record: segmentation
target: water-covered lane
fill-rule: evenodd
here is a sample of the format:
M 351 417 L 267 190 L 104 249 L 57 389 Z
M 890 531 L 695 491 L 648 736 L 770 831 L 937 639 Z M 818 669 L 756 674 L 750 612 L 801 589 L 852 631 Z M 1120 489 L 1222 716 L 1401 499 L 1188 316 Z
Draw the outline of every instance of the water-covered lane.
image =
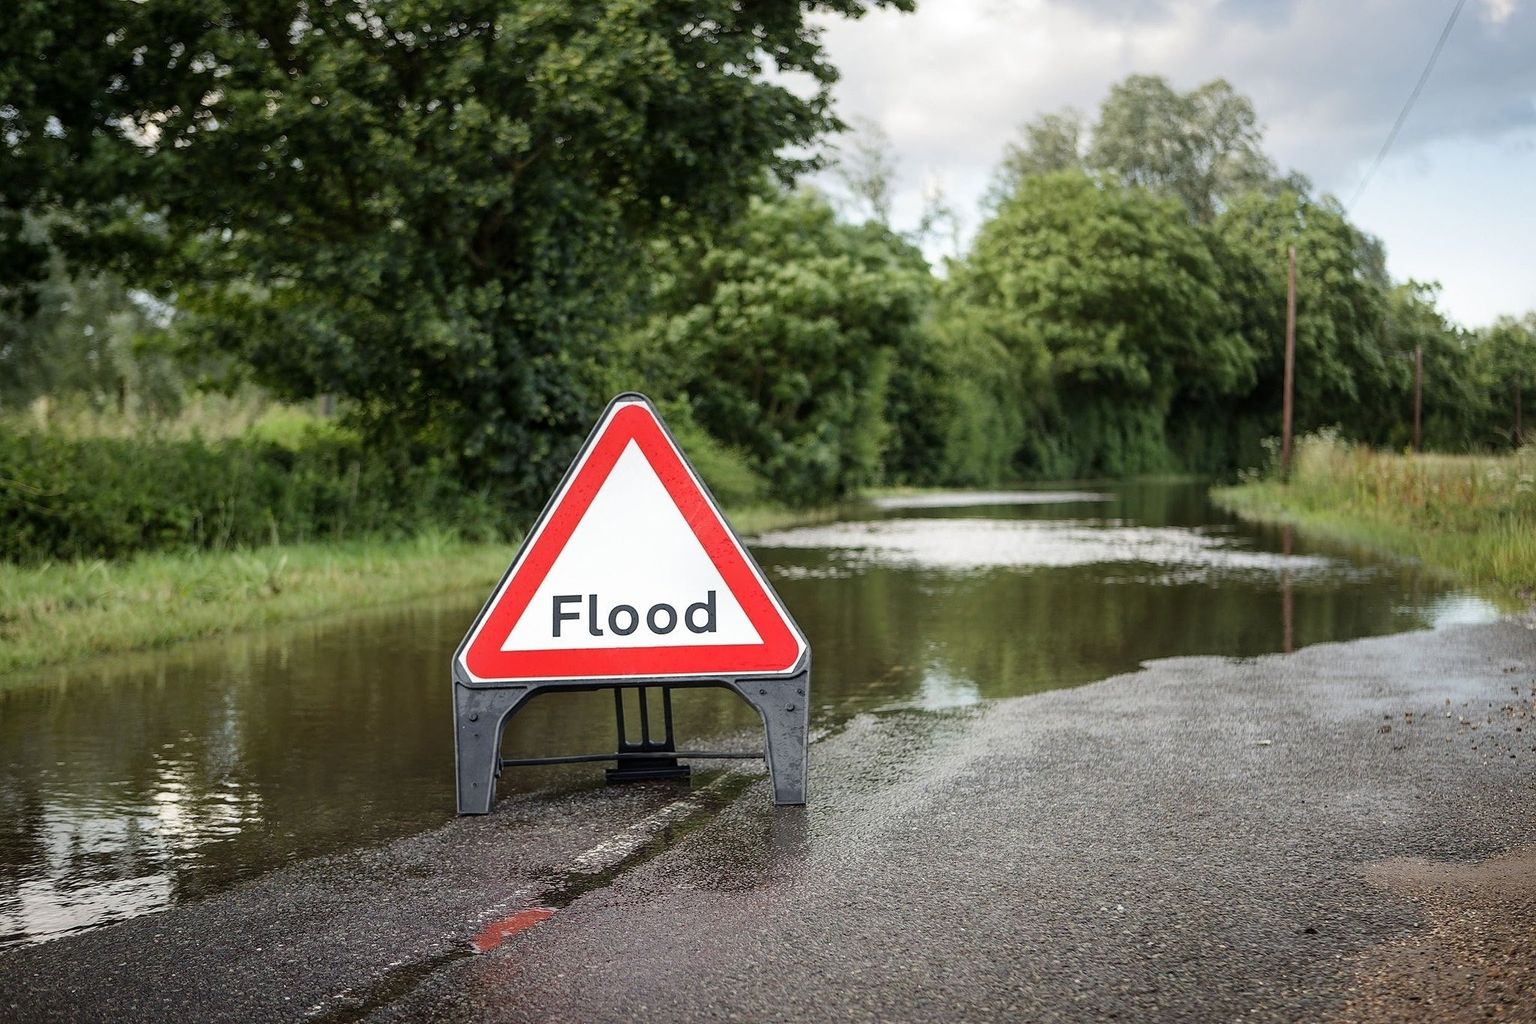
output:
M 391 838 L 437 825 L 452 814 L 452 747 L 446 667 L 449 654 L 479 605 L 472 596 L 52 671 L 0 685 L 0 944 L 35 941 L 195 898 L 288 861 Z M 1195 485 L 1136 485 L 885 499 L 854 521 L 768 534 L 754 549 L 816 648 L 815 722 L 829 725 L 859 712 L 898 707 L 940 708 L 1091 681 L 1156 657 L 1200 653 L 1244 656 L 1491 615 L 1492 609 L 1401 566 L 1241 524 L 1211 508 Z M 522 754 L 612 749 L 612 702 L 605 693 L 535 699 L 514 721 L 506 745 Z M 681 736 L 716 737 L 752 727 L 751 711 L 720 692 L 690 691 L 677 698 Z M 599 766 L 509 773 L 502 788 L 599 785 Z

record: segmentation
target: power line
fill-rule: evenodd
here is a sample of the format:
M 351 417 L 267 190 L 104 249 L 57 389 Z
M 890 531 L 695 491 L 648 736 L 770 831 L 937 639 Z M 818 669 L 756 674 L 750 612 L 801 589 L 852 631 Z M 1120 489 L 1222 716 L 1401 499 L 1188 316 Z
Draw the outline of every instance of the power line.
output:
M 1346 209 L 1352 209 L 1363 193 L 1392 146 L 1426 83 L 1445 44 L 1467 0 L 1457 0 L 1451 13 L 1418 80 L 1375 159 L 1359 184 Z

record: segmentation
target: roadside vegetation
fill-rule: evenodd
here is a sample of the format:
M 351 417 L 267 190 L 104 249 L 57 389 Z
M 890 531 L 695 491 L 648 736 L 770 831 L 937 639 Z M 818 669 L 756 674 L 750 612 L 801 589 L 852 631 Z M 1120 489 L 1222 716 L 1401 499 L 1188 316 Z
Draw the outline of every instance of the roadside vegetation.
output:
M 0 675 L 86 657 L 165 647 L 176 643 L 440 595 L 462 596 L 468 600 L 485 596 L 515 554 L 519 525 L 501 522 L 500 539 L 475 538 L 429 526 L 407 533 L 377 533 L 309 543 L 276 543 L 196 549 L 185 546 L 110 559 L 98 557 L 0 562 Z M 742 533 L 755 533 L 785 525 L 831 518 L 837 507 L 809 509 L 759 504 L 731 509 L 730 520 Z
M 1299 439 L 1290 480 L 1268 479 L 1213 491 L 1216 501 L 1246 518 L 1291 523 L 1310 531 L 1360 543 L 1394 555 L 1411 558 L 1460 581 L 1527 602 L 1536 601 L 1536 444 L 1502 456 L 1388 454 L 1345 441 L 1330 432 Z
M 254 399 L 199 395 L 176 416 L 154 420 L 150 429 L 112 413 L 75 406 L 52 410 L 49 424 L 13 420 L 0 429 L 0 502 L 4 502 L 6 530 L 0 534 L 0 675 L 95 655 L 155 648 L 260 627 L 440 595 L 484 596 L 508 563 L 527 520 L 466 493 L 430 463 L 389 465 L 313 410 Z M 768 503 L 736 460 L 704 436 L 683 440 L 742 533 L 833 516 L 836 506 L 809 509 Z
M 6 507 L 6 528 L 0 536 L 0 559 L 18 562 L 64 559 L 121 558 L 148 551 L 217 550 L 373 536 L 400 536 L 448 523 L 467 538 L 484 539 L 500 534 L 484 495 L 463 489 L 436 458 L 397 463 L 370 452 L 353 439 L 315 432 L 288 446 L 252 436 L 218 440 L 60 436 L 42 431 L 0 432 L 0 499 Z
M 1401 448 L 1410 434 L 1415 352 L 1423 352 L 1426 445 L 1450 453 L 1518 448 L 1523 411 L 1536 407 L 1536 314 L 1470 330 L 1448 321 L 1430 283 L 1391 280 L 1381 244 L 1267 152 L 1251 101 L 1216 79 L 1186 93 L 1151 75 L 1118 82 L 1091 117 L 1068 111 L 1035 118 L 1002 154 L 979 231 L 935 268 L 927 257 L 958 221 L 935 194 L 917 225 L 903 231 L 891 221 L 896 183 L 887 145 L 872 131 L 847 133 L 830 108 L 835 69 L 821 46 L 817 19 L 910 7 L 910 0 L 765 0 L 751 5 L 491 1 L 466 18 L 460 4 L 423 0 L 362 15 L 348 5 L 307 6 L 302 18 L 256 16 L 224 0 L 60 6 L 20 0 L 0 27 L 0 628 L 6 647 L 42 651 L 35 639 L 73 609 L 120 607 L 123 624 L 105 648 L 203 634 L 201 611 L 171 625 L 204 578 L 254 619 L 303 606 L 241 584 L 240 560 L 315 567 L 310 598 L 356 573 L 392 572 L 368 554 L 426 544 L 450 566 L 478 546 L 501 551 L 527 526 L 608 398 L 623 389 L 657 398 L 670 426 L 721 501 L 748 532 L 781 515 L 834 507 L 869 488 L 1180 473 L 1229 475 L 1261 461 L 1278 419 L 1287 249 L 1299 255 L 1297 430 L 1337 429 L 1342 439 Z M 829 166 L 842 184 L 816 191 L 806 174 Z
M 515 550 L 507 543 L 475 543 L 447 534 L 427 532 L 407 540 L 370 540 L 268 546 L 238 551 L 155 553 L 119 560 L 95 559 L 25 565 L 0 563 L 0 674 L 91 656 L 152 648 L 259 627 L 442 594 L 488 592 Z

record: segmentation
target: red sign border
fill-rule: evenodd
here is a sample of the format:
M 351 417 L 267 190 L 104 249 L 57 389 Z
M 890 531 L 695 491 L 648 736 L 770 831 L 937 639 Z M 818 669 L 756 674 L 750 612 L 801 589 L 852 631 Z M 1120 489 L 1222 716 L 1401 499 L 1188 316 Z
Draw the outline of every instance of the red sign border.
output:
M 624 396 L 601 426 L 555 503 L 508 571 L 458 659 L 477 682 L 584 681 L 603 679 L 785 674 L 795 669 L 805 643 L 680 453 L 649 402 L 638 396 Z M 502 651 L 496 637 L 505 638 L 524 612 L 629 443 L 636 443 L 763 642 L 675 647 L 588 648 L 536 651 Z

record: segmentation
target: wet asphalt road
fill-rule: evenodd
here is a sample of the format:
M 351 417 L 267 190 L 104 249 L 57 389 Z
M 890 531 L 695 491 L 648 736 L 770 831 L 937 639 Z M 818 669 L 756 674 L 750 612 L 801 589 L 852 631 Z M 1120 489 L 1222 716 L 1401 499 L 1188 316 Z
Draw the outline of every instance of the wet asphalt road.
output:
M 0 956 L 0 1020 L 748 1021 L 1374 1019 L 1418 1016 L 1411 976 L 1388 985 L 1392 1006 L 1361 998 L 1360 979 L 1379 968 L 1386 951 L 1430 926 L 1416 902 L 1372 879 L 1379 863 L 1397 858 L 1475 862 L 1536 842 L 1536 631 L 1508 622 L 1321 646 L 1255 661 L 1179 658 L 1097 684 L 942 713 L 866 715 L 814 746 L 811 807 L 774 810 L 763 779 L 733 774 L 691 797 L 662 784 L 506 802 L 489 818 L 463 821 L 386 847 L 293 866 L 212 900 Z M 502 945 L 477 955 L 498 918 L 538 905 L 555 911 L 540 923 L 513 917 Z M 1423 1006 L 1422 1020 L 1481 1007 Z

